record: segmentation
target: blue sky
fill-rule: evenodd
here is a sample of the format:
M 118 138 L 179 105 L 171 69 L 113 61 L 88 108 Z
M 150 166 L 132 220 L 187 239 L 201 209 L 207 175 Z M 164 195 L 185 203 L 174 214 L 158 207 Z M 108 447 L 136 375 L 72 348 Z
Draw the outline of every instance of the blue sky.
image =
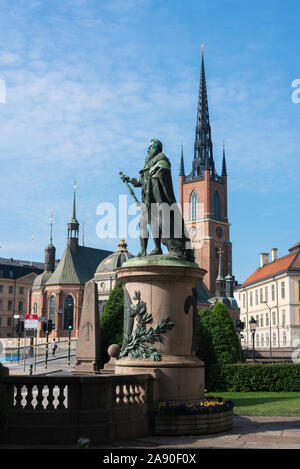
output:
M 222 146 L 225 141 L 229 186 L 229 215 L 233 248 L 233 269 L 237 279 L 243 281 L 259 264 L 259 253 L 278 246 L 280 255 L 284 255 L 289 247 L 299 241 L 299 193 L 300 105 L 292 102 L 292 81 L 300 77 L 299 54 L 299 4 L 295 1 L 280 1 L 162 0 L 66 0 L 62 1 L 0 0 L 0 78 L 6 83 L 6 104 L 0 104 L 0 207 L 1 225 L 0 236 L 0 256 L 30 259 L 32 233 L 34 237 L 33 260 L 43 260 L 44 248 L 48 241 L 50 211 L 54 211 L 54 243 L 60 258 L 66 242 L 66 224 L 71 216 L 73 180 L 78 182 L 78 219 L 85 222 L 85 245 L 114 250 L 118 240 L 110 239 L 100 240 L 96 233 L 98 204 L 105 202 L 118 203 L 118 195 L 126 193 L 118 173 L 120 169 L 133 177 L 142 166 L 149 141 L 154 136 L 163 141 L 165 154 L 171 159 L 175 189 L 177 194 L 181 142 L 183 141 L 186 171 L 190 169 L 192 161 L 202 42 L 204 46 L 209 105 L 216 166 L 220 171 Z M 129 240 L 130 252 L 137 253 L 138 241 Z

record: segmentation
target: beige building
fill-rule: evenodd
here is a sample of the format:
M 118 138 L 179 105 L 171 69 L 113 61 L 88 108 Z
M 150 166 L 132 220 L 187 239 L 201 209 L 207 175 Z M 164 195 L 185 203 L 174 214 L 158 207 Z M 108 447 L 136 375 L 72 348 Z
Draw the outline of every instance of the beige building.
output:
M 16 337 L 15 328 L 16 320 L 14 320 L 14 315 L 25 315 L 28 311 L 28 292 L 38 274 L 42 272 L 41 265 L 40 263 L 32 263 L 31 266 L 29 262 L 12 259 L 0 258 L 0 338 L 9 338 Z
M 270 344 L 272 350 L 281 349 L 290 349 L 297 346 L 296 341 L 300 341 L 300 242 L 289 249 L 289 254 L 279 258 L 277 256 L 277 249 L 271 249 L 271 257 L 269 261 L 269 253 L 260 253 L 260 267 L 241 285 L 235 289 L 234 295 L 240 308 L 240 319 L 245 323 L 244 338 L 241 343 L 245 348 L 252 347 L 252 337 L 249 326 L 249 321 L 252 315 L 256 321 L 255 347 L 257 350 L 270 349 Z

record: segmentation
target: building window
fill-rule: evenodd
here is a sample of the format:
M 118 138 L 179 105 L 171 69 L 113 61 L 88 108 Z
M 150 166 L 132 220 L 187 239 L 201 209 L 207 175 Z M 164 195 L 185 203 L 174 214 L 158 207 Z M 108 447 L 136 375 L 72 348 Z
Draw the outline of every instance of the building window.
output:
M 269 326 L 269 314 L 267 311 L 266 316 L 266 326 Z
M 256 322 L 258 328 L 259 326 L 259 315 L 256 315 Z
M 243 294 L 243 308 L 247 307 L 246 306 L 246 296 L 247 295 Z
M 71 325 L 73 328 L 74 316 L 74 300 L 72 296 L 71 295 L 67 295 L 64 299 L 64 316 L 63 329 L 66 330 L 67 330 L 69 325 Z
M 276 347 L 277 343 L 276 337 L 276 333 L 274 331 L 273 335 L 273 339 L 272 343 L 273 341 L 273 346 Z
M 286 333 L 287 332 L 283 331 L 283 346 L 286 346 L 287 338 Z
M 270 343 L 269 339 L 269 335 L 267 332 L 266 337 L 266 346 L 269 347 Z
M 0 299 L 0 310 L 4 309 L 3 308 L 3 301 L 4 300 Z
M 263 290 L 264 289 L 260 288 L 260 303 L 263 303 Z
M 49 301 L 49 319 L 52 320 L 53 325 L 55 322 L 55 314 L 56 300 L 55 295 L 51 295 Z
M 10 327 L 12 326 L 12 319 L 13 318 L 9 317 L 7 319 L 7 326 Z
M 0 278 L 3 278 L 4 272 L 1 268 L 0 271 Z
M 274 283 L 271 287 L 271 295 L 272 301 L 275 301 L 275 287 Z
M 218 191 L 215 191 L 214 196 L 214 219 L 219 220 L 221 219 L 221 210 L 220 197 Z
M 12 311 L 12 308 L 13 304 L 12 300 L 9 300 L 8 303 L 8 311 Z
M 13 271 L 9 271 L 9 278 L 11 278 L 12 280 L 13 276 Z
M 274 311 L 272 311 L 272 325 L 276 325 L 276 312 Z
M 286 323 L 286 315 L 285 310 L 282 310 L 282 325 L 284 326 Z
M 0 328 L 2 325 L 2 317 L 0 317 Z
M 259 339 L 259 334 L 256 334 L 256 345 L 258 348 L 260 344 Z
M 250 306 L 253 306 L 253 295 L 251 290 L 250 295 Z
M 255 290 L 255 304 L 258 305 L 258 290 Z
M 8 290 L 9 294 L 13 294 L 13 286 L 11 285 L 10 284 Z
M 284 299 L 285 297 L 285 282 L 281 282 L 281 298 Z
M 19 287 L 19 293 L 20 295 L 24 295 L 24 287 Z
M 23 312 L 23 301 L 19 301 L 18 308 L 18 312 L 21 312 L 19 313 Z
M 190 197 L 190 221 L 194 221 L 198 219 L 198 196 L 195 190 L 194 189 Z
M 37 315 L 38 313 L 38 307 L 37 302 L 34 302 L 33 309 L 33 314 Z
M 263 314 L 261 314 L 260 319 L 260 326 L 263 327 L 264 325 Z
M 0 285 L 0 293 L 3 293 L 3 285 Z
M 265 290 L 265 301 L 268 302 L 268 288 L 266 285 Z
M 261 347 L 264 347 L 264 336 L 262 333 L 261 340 Z
M 103 314 L 106 302 L 105 300 L 100 300 L 98 304 L 99 310 L 99 315 L 101 316 Z

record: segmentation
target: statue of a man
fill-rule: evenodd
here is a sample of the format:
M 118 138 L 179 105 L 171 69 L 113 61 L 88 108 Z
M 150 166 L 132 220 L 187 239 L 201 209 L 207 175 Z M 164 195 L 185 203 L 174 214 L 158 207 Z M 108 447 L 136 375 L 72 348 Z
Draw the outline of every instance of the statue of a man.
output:
M 193 261 L 194 257 L 193 251 L 189 247 L 190 239 L 186 236 L 183 219 L 177 204 L 173 188 L 171 172 L 171 165 L 169 160 L 162 152 L 162 143 L 157 139 L 152 139 L 150 143 L 145 161 L 144 167 L 140 172 L 140 178 L 131 178 L 122 173 L 121 179 L 125 182 L 130 183 L 135 187 L 141 187 L 142 197 L 142 203 L 140 207 L 140 233 L 141 249 L 138 256 L 147 256 L 148 235 L 147 224 L 150 225 L 155 247 L 149 255 L 162 254 L 161 243 L 165 245 L 169 252 L 183 258 Z

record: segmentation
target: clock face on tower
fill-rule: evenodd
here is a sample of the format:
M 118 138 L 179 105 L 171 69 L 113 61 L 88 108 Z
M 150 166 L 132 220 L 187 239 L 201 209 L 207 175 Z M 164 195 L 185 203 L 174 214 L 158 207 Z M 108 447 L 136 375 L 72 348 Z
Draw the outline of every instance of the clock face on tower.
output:
M 223 234 L 223 231 L 221 227 L 217 227 L 216 230 L 216 236 L 219 238 L 221 238 Z

